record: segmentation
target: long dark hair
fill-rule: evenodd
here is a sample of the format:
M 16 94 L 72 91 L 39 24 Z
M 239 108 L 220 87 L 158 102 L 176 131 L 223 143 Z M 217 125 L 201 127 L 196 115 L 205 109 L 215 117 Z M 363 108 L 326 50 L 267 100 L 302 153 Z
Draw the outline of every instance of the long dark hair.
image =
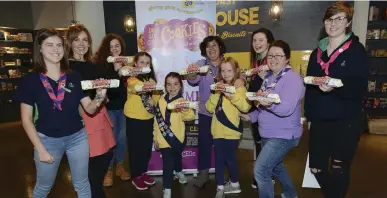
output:
M 75 24 L 77 25 L 70 26 L 66 34 L 66 46 L 68 53 L 68 57 L 73 58 L 74 54 L 72 47 L 72 43 L 78 36 L 82 31 L 86 33 L 89 45 L 87 53 L 84 55 L 84 59 L 85 61 L 89 61 L 91 60 L 92 52 L 92 38 L 90 33 L 86 27 L 84 25 L 80 24 Z
M 268 43 L 269 45 L 270 46 L 274 41 L 275 40 L 273 35 L 271 31 L 269 29 L 263 28 L 259 28 L 261 29 L 256 30 L 252 33 L 250 45 L 250 58 L 251 64 L 253 67 L 255 63 L 256 65 L 257 60 L 256 53 L 252 45 L 254 35 L 258 33 L 261 33 L 265 35 Z
M 146 52 L 140 52 L 136 54 L 133 60 L 135 64 L 136 62 L 137 64 L 137 62 L 141 56 L 148 56 L 146 57 L 150 58 L 150 66 L 151 72 L 147 74 L 141 74 L 137 76 L 138 79 L 142 81 L 149 80 L 150 78 L 154 80 L 156 83 L 157 81 L 157 80 L 155 76 L 154 68 L 153 67 L 152 58 L 150 54 Z
M 117 39 L 119 42 L 121 46 L 121 52 L 120 56 L 124 55 L 126 54 L 125 49 L 125 43 L 121 36 L 118 35 L 113 33 L 109 33 L 111 34 L 107 34 L 103 39 L 100 46 L 93 57 L 93 62 L 98 65 L 108 65 L 108 64 L 106 60 L 108 56 L 111 56 L 110 47 L 110 42 L 115 39 Z
M 180 93 L 182 94 L 184 89 L 181 75 L 178 74 L 180 73 L 175 72 L 171 72 L 166 75 L 164 85 L 166 91 L 167 79 L 170 78 L 174 78 L 178 79 L 178 80 L 180 84 L 181 88 L 179 92 Z
M 70 72 L 68 58 L 63 37 L 54 29 L 50 28 L 43 28 L 38 31 L 36 37 L 35 36 L 34 49 L 34 67 L 33 71 L 39 73 L 46 73 L 47 69 L 43 56 L 41 52 L 41 46 L 44 40 L 48 39 L 46 38 L 57 36 L 61 40 L 63 47 L 63 56 L 61 60 L 60 61 L 60 68 L 61 72 L 69 73 Z

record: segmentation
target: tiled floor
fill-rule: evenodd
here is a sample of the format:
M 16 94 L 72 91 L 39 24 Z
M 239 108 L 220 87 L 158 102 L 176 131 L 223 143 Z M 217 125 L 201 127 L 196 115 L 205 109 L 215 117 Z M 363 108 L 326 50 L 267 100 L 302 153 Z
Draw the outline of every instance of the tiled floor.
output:
M 1 148 L 0 153 L 0 198 L 25 198 L 30 197 L 35 181 L 35 167 L 33 161 L 33 151 L 32 146 L 19 123 L 10 123 L 6 124 L 0 124 L 0 144 Z M 352 170 L 352 178 L 350 190 L 347 197 L 350 198 L 387 198 L 387 136 L 380 136 L 364 134 L 361 140 L 357 154 L 355 158 Z M 318 198 L 322 197 L 318 189 L 306 189 L 301 187 L 307 155 L 307 133 L 305 133 L 299 146 L 291 151 L 285 159 L 285 164 L 292 177 L 300 198 Z M 157 185 L 146 192 L 138 192 L 130 183 L 130 181 L 123 182 L 115 178 L 115 182 L 114 187 L 105 189 L 109 198 L 161 198 L 162 190 L 161 178 L 157 177 Z M 242 193 L 239 195 L 231 195 L 226 197 L 253 198 L 258 197 L 256 191 L 250 187 L 252 176 L 253 159 L 251 150 L 241 150 L 238 152 L 240 181 L 242 188 Z M 49 198 L 75 198 L 76 195 L 71 184 L 71 178 L 67 163 L 63 159 L 57 178 L 55 185 L 50 194 Z M 211 181 L 204 189 L 199 190 L 192 186 L 192 182 L 184 186 L 175 182 L 172 188 L 173 198 L 209 198 L 214 197 L 216 188 L 214 178 Z M 276 192 L 280 192 L 280 187 L 277 183 L 275 187 Z M 192 181 L 191 175 L 189 180 Z

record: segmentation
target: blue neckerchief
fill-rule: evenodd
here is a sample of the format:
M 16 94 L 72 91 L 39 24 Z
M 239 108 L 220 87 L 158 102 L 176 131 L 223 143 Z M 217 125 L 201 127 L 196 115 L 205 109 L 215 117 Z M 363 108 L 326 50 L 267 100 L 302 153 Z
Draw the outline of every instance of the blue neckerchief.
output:
M 168 104 L 173 101 L 179 98 L 183 97 L 181 92 L 181 90 L 178 94 L 171 99 L 169 101 L 169 94 L 167 93 L 164 97 L 164 98 L 167 103 Z M 170 120 L 171 114 L 171 109 L 170 111 L 167 107 L 166 109 L 165 116 L 165 124 L 168 124 L 166 125 L 171 126 Z

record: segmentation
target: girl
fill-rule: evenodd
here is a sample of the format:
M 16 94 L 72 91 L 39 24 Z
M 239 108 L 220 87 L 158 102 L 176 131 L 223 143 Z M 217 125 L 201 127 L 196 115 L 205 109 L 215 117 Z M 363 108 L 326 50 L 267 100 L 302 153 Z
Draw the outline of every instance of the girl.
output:
M 113 166 L 115 161 L 117 162 L 116 166 L 116 170 L 115 174 L 120 177 L 120 179 L 125 181 L 130 179 L 129 173 L 125 170 L 124 165 L 124 157 L 126 150 L 126 132 L 125 117 L 123 113 L 123 110 L 126 98 L 126 90 L 125 86 L 126 82 L 126 78 L 122 78 L 118 75 L 118 71 L 123 65 L 120 63 L 107 63 L 106 59 L 109 56 L 120 56 L 125 55 L 125 45 L 123 39 L 119 35 L 113 34 L 107 34 L 103 39 L 99 48 L 93 58 L 93 62 L 97 65 L 102 66 L 101 69 L 102 76 L 107 79 L 121 79 L 121 82 L 118 88 L 108 89 L 108 102 L 106 105 L 110 119 L 112 120 L 113 128 L 113 132 L 115 139 L 117 143 L 116 147 L 114 151 L 114 156 L 112 159 L 104 180 L 104 186 L 113 186 Z
M 129 150 L 130 169 L 132 176 L 132 184 L 139 190 L 146 190 L 148 185 L 156 184 L 154 180 L 146 174 L 148 165 L 151 155 L 153 142 L 154 106 L 159 99 L 161 94 L 157 92 L 152 92 L 140 93 L 136 92 L 135 87 L 137 85 L 142 85 L 147 86 L 156 84 L 156 80 L 152 63 L 152 57 L 146 52 L 139 52 L 134 58 L 134 67 L 151 67 L 151 72 L 147 74 L 143 74 L 133 77 L 128 78 L 127 83 L 127 100 L 124 107 L 124 113 L 126 117 L 126 131 Z
M 238 173 L 236 153 L 243 128 L 242 127 L 242 122 L 239 116 L 240 112 L 248 112 L 251 106 L 246 99 L 246 88 L 242 86 L 236 88 L 236 93 L 232 94 L 225 92 L 216 91 L 215 93 L 211 94 L 209 99 L 206 104 L 207 111 L 213 114 L 211 132 L 214 139 L 215 153 L 215 160 L 217 191 L 216 198 L 223 198 L 225 194 L 240 193 L 241 191 L 238 180 Z M 240 79 L 240 71 L 238 62 L 233 57 L 226 57 L 220 64 L 217 79 L 218 82 L 230 85 L 234 85 L 236 79 Z M 224 166 L 227 164 L 230 173 L 231 181 L 224 186 Z
M 321 77 L 326 76 L 341 79 L 344 85 L 342 88 L 336 88 L 323 84 L 319 86 L 308 85 L 305 100 L 305 115 L 310 122 L 309 151 L 310 157 L 309 166 L 314 174 L 321 187 L 323 193 L 325 197 L 345 198 L 350 182 L 350 174 L 351 162 L 355 154 L 358 143 L 361 135 L 367 127 L 367 121 L 364 109 L 364 99 L 367 89 L 367 80 L 368 76 L 367 61 L 367 54 L 363 45 L 359 42 L 359 38 L 350 31 L 351 24 L 354 12 L 353 6 L 346 2 L 338 2 L 331 5 L 326 11 L 322 20 L 325 27 L 325 32 L 328 36 L 320 41 L 317 48 L 311 54 L 308 65 L 307 76 L 314 76 Z
M 267 60 L 266 56 L 268 51 L 269 46 L 273 43 L 274 37 L 271 31 L 265 28 L 260 28 L 252 33 L 252 40 L 250 54 L 252 67 L 255 68 L 262 65 L 267 65 Z M 255 152 L 257 158 L 259 154 L 261 149 L 261 137 L 259 134 L 258 126 L 258 122 L 251 124 L 253 136 L 255 144 L 256 154 Z M 260 88 L 262 84 L 263 80 L 260 76 L 254 75 L 251 79 L 249 85 L 248 92 L 257 92 Z M 252 185 L 251 183 L 252 188 L 257 188 L 257 184 L 255 179 L 253 178 Z M 257 110 L 255 106 L 252 106 L 251 111 Z
M 187 179 L 182 172 L 182 151 L 184 150 L 185 142 L 185 125 L 184 121 L 191 121 L 195 119 L 195 112 L 191 109 L 168 110 L 167 105 L 175 101 L 185 101 L 182 95 L 183 91 L 183 85 L 181 76 L 175 72 L 170 72 L 165 79 L 165 89 L 167 94 L 159 100 L 158 106 L 155 108 L 154 141 L 156 149 L 160 149 L 163 161 L 163 174 L 164 198 L 171 198 L 171 185 L 173 178 L 173 171 L 175 171 L 180 183 L 187 183 Z
M 209 178 L 209 170 L 211 167 L 211 159 L 213 144 L 213 138 L 211 134 L 211 125 L 212 113 L 208 112 L 205 107 L 205 103 L 208 101 L 210 94 L 210 85 L 214 83 L 218 72 L 220 63 L 223 59 L 223 56 L 226 51 L 226 47 L 222 39 L 218 36 L 208 36 L 200 43 L 200 47 L 201 55 L 206 59 L 202 59 L 191 65 L 188 67 L 197 67 L 201 66 L 210 65 L 211 71 L 213 72 L 208 72 L 204 75 L 198 74 L 187 75 L 187 82 L 192 86 L 199 86 L 199 101 L 200 99 L 198 115 L 199 113 L 198 151 L 198 166 L 199 174 L 197 179 L 194 183 L 195 186 L 202 188 Z M 244 80 L 238 78 L 235 82 L 235 86 L 244 86 Z
M 94 101 L 84 94 L 81 87 L 81 77 L 77 73 L 69 71 L 68 61 L 63 39 L 57 31 L 53 29 L 42 29 L 37 32 L 34 44 L 34 72 L 24 77 L 16 93 L 16 100 L 20 101 L 21 114 L 22 124 L 29 138 L 34 146 L 34 157 L 37 173 L 36 185 L 32 194 L 32 198 L 46 198 L 51 189 L 55 180 L 62 156 L 65 152 L 69 162 L 73 184 L 77 193 L 79 198 L 90 198 L 91 196 L 88 174 L 89 150 L 88 139 L 82 124 L 82 119 L 78 110 L 80 103 L 87 113 L 94 114 L 105 99 L 106 89 L 98 89 Z M 35 106 L 35 112 L 39 113 L 34 124 L 33 115 L 33 110 Z
M 108 169 L 110 162 L 113 157 L 113 152 L 112 148 L 116 145 L 112 130 L 112 125 L 107 111 L 105 105 L 98 109 L 95 115 L 89 115 L 83 108 L 81 111 L 86 131 L 88 135 L 90 147 L 89 172 L 89 180 L 93 198 L 105 198 L 106 196 L 103 190 L 103 183 L 104 177 Z M 92 43 L 91 36 L 87 28 L 80 24 L 68 27 L 66 39 L 70 60 L 70 67 L 81 74 L 83 80 L 93 80 L 98 78 L 101 76 L 97 71 L 97 66 L 90 62 L 92 53 L 91 50 Z M 91 90 L 86 93 L 90 96 L 95 96 L 95 90 Z

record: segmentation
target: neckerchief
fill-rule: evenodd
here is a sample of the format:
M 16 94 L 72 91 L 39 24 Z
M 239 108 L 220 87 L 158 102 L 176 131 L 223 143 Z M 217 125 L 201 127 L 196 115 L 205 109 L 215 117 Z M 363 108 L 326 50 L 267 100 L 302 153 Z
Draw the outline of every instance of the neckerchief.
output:
M 265 78 L 263 83 L 262 84 L 260 91 L 265 92 L 267 92 L 274 89 L 274 88 L 278 82 L 288 71 L 292 69 L 291 66 L 288 65 L 282 69 L 275 78 L 274 81 L 269 84 L 269 79 L 273 74 L 273 73 L 270 69 L 268 72 L 267 76 Z
M 233 124 L 227 117 L 224 111 L 222 106 L 223 98 L 223 94 L 221 94 L 218 101 L 217 105 L 215 109 L 215 115 L 218 121 L 224 125 L 225 126 L 235 131 L 242 133 L 243 132 L 243 128 L 242 121 L 240 118 L 239 126 L 238 127 Z
M 215 66 L 211 65 L 209 60 L 206 58 L 205 60 L 205 64 L 203 65 L 209 65 L 211 70 L 211 72 L 210 72 L 213 78 L 214 82 L 215 83 L 216 83 L 216 79 L 218 72 L 218 71 L 220 69 L 216 68 L 214 72 L 214 67 L 220 67 L 218 66 L 220 65 Z M 220 57 L 221 61 L 225 58 L 223 56 Z
M 175 136 L 170 127 L 171 126 L 170 119 L 171 111 L 167 109 L 166 110 L 165 115 L 165 119 L 163 118 L 159 104 L 158 103 L 155 109 L 155 115 L 158 126 L 162 135 L 167 142 L 170 146 L 171 148 L 175 149 L 181 153 L 184 149 L 184 143 L 180 142 L 180 140 Z M 167 102 L 167 103 L 171 102 L 176 99 L 182 97 L 182 94 L 179 94 L 170 100 L 168 94 L 164 97 Z
M 353 40 L 350 40 L 346 42 L 337 50 L 329 57 L 329 61 L 325 63 L 321 58 L 322 56 L 322 51 L 318 46 L 317 53 L 317 63 L 320 64 L 320 65 L 324 71 L 326 75 L 329 75 L 329 67 L 332 62 L 334 62 L 337 57 L 343 52 L 348 49 L 352 41 Z
M 54 104 L 53 108 L 55 109 L 55 108 L 61 111 L 62 109 L 62 105 L 61 105 L 64 99 L 65 93 L 65 88 L 67 76 L 65 73 L 61 73 L 58 81 L 58 85 L 57 94 L 55 95 L 54 91 L 50 83 L 49 84 L 48 78 L 46 74 L 41 73 L 40 75 L 40 79 L 46 91 L 53 102 Z
M 178 93 L 178 94 L 171 99 L 169 99 L 169 94 L 166 94 L 164 98 L 167 103 L 168 104 L 175 100 L 179 98 L 182 98 L 183 97 L 181 92 Z M 165 116 L 165 123 L 169 126 L 171 125 L 170 120 L 171 112 L 172 111 L 167 108 L 166 109 Z
M 257 59 L 255 63 L 253 63 L 253 68 L 254 68 L 258 67 L 262 65 L 266 65 L 267 63 L 267 58 L 265 57 L 262 59 Z M 258 77 L 258 74 L 256 74 L 252 76 L 252 80 L 254 80 L 257 75 Z

